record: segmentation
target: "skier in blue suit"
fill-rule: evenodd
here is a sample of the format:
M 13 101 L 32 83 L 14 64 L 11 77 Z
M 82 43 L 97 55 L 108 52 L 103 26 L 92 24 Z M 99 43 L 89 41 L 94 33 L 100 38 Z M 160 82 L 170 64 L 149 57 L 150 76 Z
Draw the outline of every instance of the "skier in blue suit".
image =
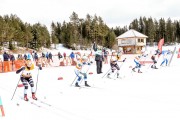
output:
M 163 51 L 162 50 L 163 60 L 160 65 L 161 66 L 165 63 L 167 67 L 168 62 L 168 58 L 171 53 L 170 50 L 166 50 L 168 51 Z
M 134 60 L 134 63 L 137 65 L 132 69 L 135 73 L 136 72 L 135 69 L 137 68 L 138 69 L 138 73 L 143 73 L 140 71 L 141 65 L 139 60 L 141 56 L 136 56 Z

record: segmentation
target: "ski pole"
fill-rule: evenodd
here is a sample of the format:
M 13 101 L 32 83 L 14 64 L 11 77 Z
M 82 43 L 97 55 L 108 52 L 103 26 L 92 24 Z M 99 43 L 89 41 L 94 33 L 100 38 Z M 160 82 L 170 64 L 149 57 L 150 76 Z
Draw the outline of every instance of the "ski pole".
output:
M 147 57 L 148 53 L 146 56 L 143 56 L 145 55 L 141 56 L 146 58 L 142 61 L 142 65 L 146 65 L 145 64 Z
M 77 74 L 76 76 L 72 82 L 70 86 L 72 86 L 77 77 Z M 91 65 L 90 65 L 86 72 L 86 74 L 89 70 Z M 81 68 L 81 70 L 82 70 L 82 69 Z M 80 70 L 80 72 L 81 72 L 81 71 Z
M 77 77 L 77 74 L 76 76 L 72 82 L 70 86 L 72 86 Z
M 91 65 L 90 65 L 86 72 L 86 75 L 89 70 Z M 81 79 L 81 81 L 80 84 L 82 81 Z M 83 77 L 83 79 L 84 79 L 84 78 Z
M 119 61 L 119 62 L 123 62 L 120 66 L 119 68 L 121 69 L 126 59 L 126 57 L 123 61 Z M 118 72 L 118 69 L 117 71 L 114 75 L 114 78 L 115 76 Z
M 70 86 L 72 86 L 77 77 L 77 75 L 76 75 Z
M 156 63 L 154 63 L 154 59 L 153 61 L 152 59 L 153 63 L 149 64 L 149 65 L 146 71 L 147 72 L 150 67 L 151 66 L 158 63 L 158 61 L 160 57 L 160 55 L 157 59 L 156 61 L 155 59 Z
M 36 88 L 35 93 L 37 92 L 37 87 L 39 75 L 39 67 L 38 69 L 37 80 L 36 84 Z
M 15 89 L 11 99 L 12 100 L 14 96 L 17 89 L 18 85 L 20 81 L 20 79 L 19 79 Z
M 104 76 L 108 74 L 111 69 L 111 68 L 101 77 L 104 78 Z
M 120 67 L 120 69 L 123 65 L 126 59 L 126 58 L 122 61 L 117 61 L 119 62 L 123 62 Z
M 42 70 L 42 68 L 41 64 L 38 64 L 38 71 L 37 78 L 36 87 L 35 94 L 37 91 L 37 87 L 39 75 L 39 70 Z
M 102 78 L 106 77 L 104 76 L 107 75 L 110 70 L 111 70 L 111 68 L 102 76 Z M 126 58 L 122 61 L 117 61 L 119 62 L 123 62 L 124 63 L 126 59 Z M 122 63 L 120 67 L 121 69 L 122 65 Z

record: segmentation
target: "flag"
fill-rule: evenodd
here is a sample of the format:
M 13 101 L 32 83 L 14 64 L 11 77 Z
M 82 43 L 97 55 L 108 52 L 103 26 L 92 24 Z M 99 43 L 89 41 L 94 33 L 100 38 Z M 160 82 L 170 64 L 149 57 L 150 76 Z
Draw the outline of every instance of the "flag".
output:
M 180 58 L 180 47 L 179 49 L 177 58 Z
M 161 53 L 162 51 L 162 47 L 164 43 L 164 38 L 160 39 L 160 40 L 158 44 L 158 48 L 160 51 Z

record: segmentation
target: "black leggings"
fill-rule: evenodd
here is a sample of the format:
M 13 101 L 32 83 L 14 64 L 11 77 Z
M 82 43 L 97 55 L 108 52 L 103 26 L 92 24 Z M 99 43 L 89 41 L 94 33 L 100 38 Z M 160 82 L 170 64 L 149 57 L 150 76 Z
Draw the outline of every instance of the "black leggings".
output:
M 33 87 L 34 87 L 34 83 L 32 77 L 28 78 L 21 77 L 21 81 L 23 84 L 26 90 L 27 88 L 28 90 L 28 82 L 30 86 Z

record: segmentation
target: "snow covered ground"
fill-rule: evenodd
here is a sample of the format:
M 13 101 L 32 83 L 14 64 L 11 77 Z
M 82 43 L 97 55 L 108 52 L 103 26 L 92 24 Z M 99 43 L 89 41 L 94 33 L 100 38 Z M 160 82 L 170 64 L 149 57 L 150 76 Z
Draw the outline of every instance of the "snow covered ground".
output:
M 0 119 L 5 120 L 31 120 L 35 119 L 50 120 L 180 120 L 180 78 L 179 74 L 180 68 L 180 59 L 177 59 L 177 54 L 175 54 L 171 66 L 167 67 L 162 67 L 156 70 L 149 67 L 149 63 L 142 67 L 142 74 L 131 72 L 131 66 L 135 66 L 133 60 L 129 55 L 124 55 L 122 59 L 127 57 L 127 61 L 122 66 L 120 72 L 121 79 L 114 79 L 102 78 L 105 73 L 109 70 L 110 66 L 106 64 L 103 67 L 103 74 L 96 74 L 96 65 L 94 64 L 90 66 L 89 72 L 93 73 L 92 75 L 88 75 L 88 83 L 93 87 L 89 88 L 77 88 L 71 85 L 75 77 L 74 70 L 74 66 L 56 67 L 51 67 L 43 68 L 38 75 L 38 70 L 33 70 L 33 75 L 35 86 L 37 82 L 37 93 L 38 101 L 34 101 L 30 99 L 30 102 L 26 102 L 21 99 L 23 96 L 23 87 L 18 87 L 12 101 L 11 99 L 19 79 L 19 75 L 14 72 L 4 73 L 0 73 L 0 93 L 5 113 L 5 117 L 1 117 L 0 113 Z M 58 80 L 58 77 L 63 77 L 63 80 Z M 28 90 L 28 94 L 30 97 L 30 87 Z M 119 66 L 121 66 L 122 62 L 118 62 Z M 80 83 L 83 87 L 84 82 Z M 158 62 L 162 62 L 160 58 Z

